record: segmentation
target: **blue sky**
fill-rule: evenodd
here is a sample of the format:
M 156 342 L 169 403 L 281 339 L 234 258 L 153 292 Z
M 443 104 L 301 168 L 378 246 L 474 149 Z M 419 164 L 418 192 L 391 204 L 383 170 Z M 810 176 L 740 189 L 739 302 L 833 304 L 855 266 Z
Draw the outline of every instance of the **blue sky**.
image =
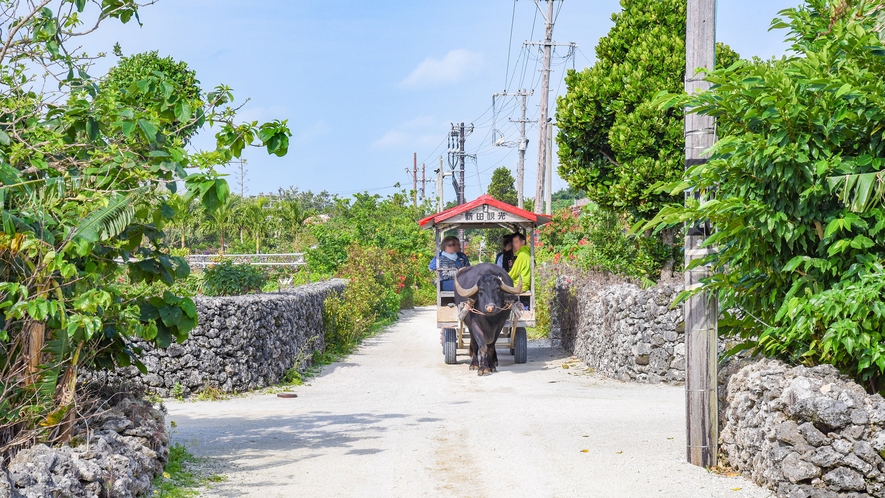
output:
M 467 139 L 467 151 L 478 155 L 467 167 L 467 198 L 475 197 L 485 190 L 493 169 L 502 165 L 515 168 L 516 150 L 492 146 L 492 128 L 499 129 L 509 141 L 517 139 L 516 127 L 507 121 L 518 111 L 514 101 L 499 101 L 493 113 L 491 94 L 504 90 L 537 89 L 529 104 L 529 115 L 537 118 L 540 86 L 535 51 L 523 51 L 522 42 L 542 38 L 544 21 L 531 0 L 366 1 L 362 0 L 162 0 L 140 12 L 143 25 L 106 23 L 84 46 L 91 52 L 108 51 L 118 41 L 126 55 L 152 49 L 187 62 L 207 89 L 223 82 L 234 89 L 238 102 L 250 97 L 240 116 L 248 120 L 287 119 L 294 135 L 286 158 L 270 157 L 258 150 L 248 151 L 248 193 L 254 194 L 291 186 L 346 195 L 365 190 L 383 194 L 393 192 L 395 182 L 412 187 L 404 169 L 412 166 L 413 152 L 428 165 L 428 176 L 432 176 L 440 154 L 445 154 L 445 139 L 451 122 L 474 122 L 476 131 Z M 717 39 L 729 44 L 743 56 L 770 57 L 784 52 L 783 32 L 768 32 L 769 23 L 779 10 L 797 5 L 799 0 L 719 0 Z M 571 60 L 564 60 L 565 50 L 556 51 L 551 86 L 552 93 L 565 93 L 564 69 L 591 66 L 596 43 L 611 27 L 611 14 L 619 10 L 618 0 L 564 0 L 554 30 L 555 42 L 577 42 L 579 50 Z M 530 129 L 526 163 L 526 193 L 533 195 L 537 163 L 537 128 Z M 211 146 L 211 135 L 204 132 L 197 145 Z M 112 56 L 95 68 L 99 73 L 115 60 Z M 454 198 L 452 186 L 446 181 L 446 199 Z M 554 179 L 554 190 L 567 186 L 559 177 Z M 434 195 L 435 185 L 427 185 L 428 196 Z

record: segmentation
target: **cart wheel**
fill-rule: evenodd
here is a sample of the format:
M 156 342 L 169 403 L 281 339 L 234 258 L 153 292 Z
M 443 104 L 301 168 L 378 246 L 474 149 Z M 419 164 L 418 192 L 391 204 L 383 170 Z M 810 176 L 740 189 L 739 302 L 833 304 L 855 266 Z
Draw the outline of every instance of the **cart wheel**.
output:
M 519 364 L 526 363 L 527 359 L 527 333 L 525 328 L 519 327 L 516 331 L 514 341 L 514 363 Z
M 457 331 L 454 329 L 448 328 L 444 330 L 443 350 L 445 362 L 447 364 L 454 364 L 458 361 L 456 360 L 457 348 Z

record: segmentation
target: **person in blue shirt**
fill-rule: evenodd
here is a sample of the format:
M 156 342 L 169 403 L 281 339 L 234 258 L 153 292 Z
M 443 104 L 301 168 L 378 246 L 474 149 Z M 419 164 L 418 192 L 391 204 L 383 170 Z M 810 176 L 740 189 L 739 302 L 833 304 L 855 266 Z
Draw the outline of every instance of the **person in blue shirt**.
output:
M 428 266 L 429 269 L 437 273 L 437 278 L 440 284 L 440 289 L 444 291 L 454 291 L 454 280 L 457 270 L 470 265 L 469 260 L 465 254 L 461 252 L 460 242 L 457 237 L 451 236 L 447 236 L 442 241 L 438 255 L 431 260 Z

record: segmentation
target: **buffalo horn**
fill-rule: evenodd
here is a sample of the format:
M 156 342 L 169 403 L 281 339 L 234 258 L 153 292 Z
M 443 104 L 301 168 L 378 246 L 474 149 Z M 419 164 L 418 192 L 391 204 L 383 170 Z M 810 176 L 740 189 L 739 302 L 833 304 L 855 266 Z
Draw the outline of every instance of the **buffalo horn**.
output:
M 502 279 L 500 289 L 507 293 L 518 295 L 522 293 L 523 281 L 522 283 L 522 278 L 520 275 L 518 282 L 518 284 L 514 287 L 506 285 Z
M 474 285 L 472 288 L 465 289 L 461 286 L 456 275 L 454 279 L 454 283 L 456 291 L 461 297 L 468 297 L 472 296 L 476 293 L 478 289 L 478 285 Z

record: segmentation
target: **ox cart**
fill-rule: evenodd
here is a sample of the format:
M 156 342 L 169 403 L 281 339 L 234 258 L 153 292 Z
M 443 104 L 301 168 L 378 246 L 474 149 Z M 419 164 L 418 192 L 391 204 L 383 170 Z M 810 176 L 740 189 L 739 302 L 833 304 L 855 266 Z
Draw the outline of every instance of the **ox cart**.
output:
M 435 234 L 435 247 L 439 248 L 442 237 L 447 232 L 460 229 L 477 230 L 504 228 L 511 233 L 524 233 L 531 252 L 531 286 L 518 296 L 523 309 L 520 313 L 511 315 L 498 337 L 497 347 L 509 349 L 515 363 L 525 363 L 527 359 L 527 336 L 526 327 L 535 327 L 535 228 L 549 222 L 551 217 L 530 212 L 497 200 L 487 194 L 475 200 L 429 216 L 418 222 L 423 229 L 433 229 Z M 469 350 L 471 337 L 459 316 L 459 311 L 455 304 L 455 292 L 442 290 L 440 278 L 437 278 L 437 327 L 443 330 L 443 351 L 445 363 L 456 364 L 459 351 Z

